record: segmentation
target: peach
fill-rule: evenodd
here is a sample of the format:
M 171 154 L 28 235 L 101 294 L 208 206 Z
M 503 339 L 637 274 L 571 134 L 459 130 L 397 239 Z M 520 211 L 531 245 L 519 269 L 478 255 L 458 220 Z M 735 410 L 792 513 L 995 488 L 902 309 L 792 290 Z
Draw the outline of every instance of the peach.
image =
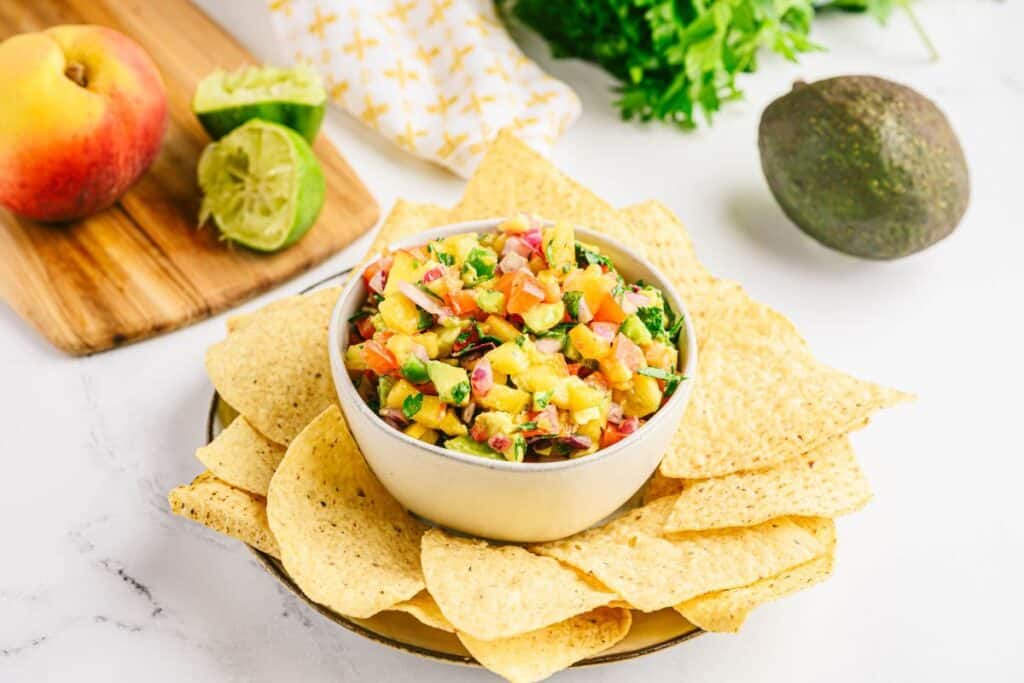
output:
M 0 204 L 20 216 L 43 221 L 65 221 L 79 218 L 111 205 L 143 174 L 158 154 L 167 125 L 167 102 L 164 84 L 154 63 L 139 45 L 119 32 L 102 26 L 64 25 L 40 32 L 17 35 L 0 44 Z

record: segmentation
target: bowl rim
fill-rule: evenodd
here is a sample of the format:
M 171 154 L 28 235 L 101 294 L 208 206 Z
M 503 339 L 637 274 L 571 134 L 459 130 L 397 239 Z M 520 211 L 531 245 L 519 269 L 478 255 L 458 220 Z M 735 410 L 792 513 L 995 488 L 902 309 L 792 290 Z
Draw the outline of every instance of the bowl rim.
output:
M 365 270 L 374 261 L 362 262 L 352 268 L 332 311 L 328 331 L 328 351 L 335 378 L 335 389 L 342 406 L 353 404 L 378 429 L 414 448 L 468 465 L 485 469 L 536 474 L 570 469 L 596 463 L 628 451 L 638 438 L 666 420 L 677 404 L 687 402 L 697 374 L 697 340 L 689 310 L 671 282 L 646 258 L 614 238 L 583 226 L 574 225 L 575 230 L 590 241 L 606 242 L 625 253 L 651 273 L 656 284 L 669 299 L 676 311 L 683 316 L 683 326 L 686 336 L 686 360 L 683 368 L 684 384 L 640 429 L 613 445 L 586 456 L 558 462 L 532 463 L 491 460 L 450 450 L 412 438 L 384 422 L 360 397 L 344 365 L 340 340 L 348 341 L 347 321 L 340 320 L 342 311 L 355 292 Z M 446 224 L 406 236 L 387 245 L 387 253 L 404 248 L 422 245 L 431 240 L 462 232 L 493 231 L 509 218 L 497 217 Z M 554 221 L 538 218 L 543 224 L 550 225 Z M 334 372 L 334 368 L 342 368 L 341 373 Z

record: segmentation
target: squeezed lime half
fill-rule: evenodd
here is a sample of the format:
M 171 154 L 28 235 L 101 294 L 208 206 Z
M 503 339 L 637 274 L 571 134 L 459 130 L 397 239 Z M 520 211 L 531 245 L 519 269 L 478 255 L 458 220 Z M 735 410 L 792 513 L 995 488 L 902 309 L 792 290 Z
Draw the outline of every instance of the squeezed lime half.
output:
M 293 244 L 312 227 L 323 205 L 325 194 L 325 181 L 320 165 L 306 140 L 291 129 L 279 124 L 253 119 L 204 149 L 198 164 L 198 181 L 204 195 L 200 211 L 200 225 L 211 217 L 226 238 L 259 251 L 275 251 Z
M 218 69 L 204 78 L 197 87 L 193 100 L 193 111 L 210 136 L 216 141 L 249 120 L 257 118 L 281 124 L 293 129 L 310 142 L 314 140 L 325 113 L 327 96 L 321 76 L 309 66 L 300 65 L 290 68 L 281 68 L 269 66 L 249 66 L 230 72 Z

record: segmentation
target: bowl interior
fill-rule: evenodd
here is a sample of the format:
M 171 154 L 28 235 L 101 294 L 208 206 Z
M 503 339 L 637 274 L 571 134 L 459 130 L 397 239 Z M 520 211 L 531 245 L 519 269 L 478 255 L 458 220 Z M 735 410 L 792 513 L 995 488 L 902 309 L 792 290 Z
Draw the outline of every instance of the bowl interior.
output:
M 630 281 L 643 280 L 661 289 L 672 308 L 683 317 L 683 330 L 678 339 L 682 373 L 692 380 L 683 383 L 668 401 L 635 433 L 613 445 L 585 457 L 550 463 L 519 463 L 491 460 L 449 450 L 414 439 L 386 424 L 361 398 L 347 372 L 335 372 L 336 387 L 340 401 L 353 406 L 387 428 L 387 433 L 419 449 L 463 462 L 471 466 L 522 472 L 562 469 L 583 466 L 624 451 L 636 441 L 637 436 L 657 421 L 667 419 L 672 407 L 687 400 L 697 368 L 697 347 L 694 329 L 686 306 L 670 282 L 647 260 L 629 248 L 601 233 L 578 226 L 575 232 L 580 240 L 598 247 L 612 260 L 618 270 Z M 348 320 L 360 307 L 368 292 L 362 274 L 366 266 L 353 270 L 335 306 L 330 323 L 328 347 L 333 367 L 344 368 L 343 351 L 348 346 L 350 334 Z M 496 218 L 453 224 L 432 229 L 396 241 L 391 245 L 391 251 L 421 245 L 433 240 L 468 232 L 493 232 L 506 218 Z

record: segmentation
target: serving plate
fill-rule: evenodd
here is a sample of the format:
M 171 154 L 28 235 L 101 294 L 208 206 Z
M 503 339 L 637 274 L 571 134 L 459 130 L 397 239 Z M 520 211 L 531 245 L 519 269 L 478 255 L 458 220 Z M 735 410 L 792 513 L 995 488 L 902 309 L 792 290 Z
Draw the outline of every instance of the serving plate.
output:
M 279 560 L 250 546 L 246 546 L 262 567 L 300 600 L 332 622 L 356 634 L 392 648 L 419 656 L 449 663 L 473 666 L 479 666 L 455 635 L 425 625 L 406 613 L 386 611 L 367 619 L 346 617 L 310 600 L 292 580 Z M 596 656 L 578 662 L 572 666 L 590 666 L 628 660 L 646 655 L 673 646 L 701 635 L 705 632 L 693 625 L 673 609 L 669 608 L 649 613 L 633 611 L 633 621 L 629 634 L 613 647 Z M 208 414 L 206 435 L 208 444 L 225 428 L 225 420 L 230 418 L 230 411 L 214 391 Z M 303 294 L 328 286 L 341 285 L 348 269 L 328 277 L 302 290 Z

